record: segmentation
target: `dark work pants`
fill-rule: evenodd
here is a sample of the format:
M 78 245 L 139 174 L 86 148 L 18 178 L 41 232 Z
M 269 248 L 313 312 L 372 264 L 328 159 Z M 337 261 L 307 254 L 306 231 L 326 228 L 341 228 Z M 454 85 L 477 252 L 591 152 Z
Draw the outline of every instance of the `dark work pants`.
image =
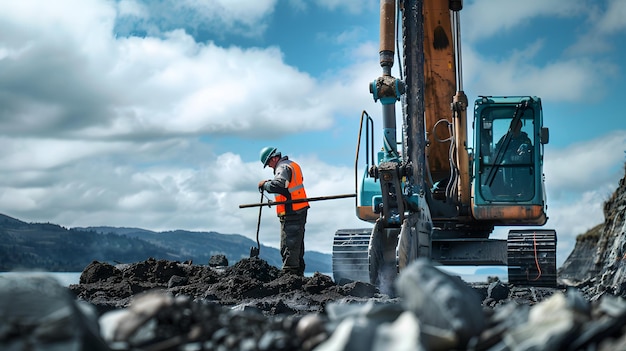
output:
M 279 217 L 281 226 L 281 237 L 280 250 L 283 263 L 282 270 L 288 272 L 300 275 L 304 275 L 305 265 L 304 258 L 304 241 L 305 227 L 308 209 L 304 209 L 297 213 Z

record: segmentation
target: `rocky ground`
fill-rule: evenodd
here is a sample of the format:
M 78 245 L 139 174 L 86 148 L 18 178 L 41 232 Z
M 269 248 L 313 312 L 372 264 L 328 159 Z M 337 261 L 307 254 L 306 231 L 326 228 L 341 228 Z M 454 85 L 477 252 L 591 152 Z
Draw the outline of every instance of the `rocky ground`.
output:
M 402 272 L 395 285 L 396 297 L 381 294 L 374 286 L 358 281 L 338 286 L 329 276 L 317 273 L 308 278 L 283 273 L 259 258 L 244 259 L 231 266 L 226 265 L 225 258 L 217 256 L 209 266 L 154 259 L 122 266 L 93 262 L 84 269 L 78 285 L 71 285 L 65 297 L 59 288 L 45 290 L 62 296 L 71 308 L 62 305 L 36 318 L 50 323 L 36 327 L 49 334 L 72 336 L 77 350 L 403 350 L 626 350 L 626 301 L 610 294 L 585 295 L 584 289 L 562 286 L 556 289 L 511 286 L 494 278 L 482 284 L 467 284 L 459 278 L 440 271 L 427 260 L 419 260 Z M 17 282 L 10 291 L 24 299 L 42 291 L 41 286 L 54 283 L 43 281 Z M 80 311 L 77 324 L 84 326 L 78 336 L 62 328 L 72 316 L 60 314 L 56 320 L 50 316 L 59 314 L 59 310 Z M 0 330 L 0 339 L 17 343 L 24 326 L 12 330 L 11 323 Z M 7 348 L 11 350 L 50 350 L 50 337 L 41 337 L 30 342 L 43 348 Z M 69 339 L 57 338 L 63 350 L 67 350 Z M 63 298 L 49 296 L 56 306 Z M 29 318 L 34 319 L 37 310 L 33 309 Z M 0 310 L 6 312 L 12 305 Z
M 320 351 L 361 350 L 535 350 L 626 350 L 626 177 L 605 205 L 605 223 L 580 236 L 574 250 L 559 272 L 560 285 L 556 288 L 523 287 L 506 284 L 495 277 L 482 284 L 469 284 L 438 269 L 428 260 L 420 259 L 403 270 L 394 284 L 394 297 L 383 294 L 372 285 L 359 282 L 338 284 L 329 277 L 318 273 L 308 278 L 283 273 L 259 258 L 244 259 L 230 266 L 224 257 L 214 256 L 207 265 L 151 259 L 133 264 L 116 266 L 94 261 L 84 269 L 79 284 L 64 288 L 48 277 L 8 278 L 0 283 L 0 350 L 134 350 L 141 351 L 178 350 L 312 350 Z
M 323 312 L 325 304 L 334 301 L 365 301 L 369 299 L 385 299 L 374 286 L 359 281 L 339 286 L 328 276 L 316 272 L 311 278 L 288 274 L 281 274 L 280 270 L 259 258 L 243 259 L 230 267 L 224 257 L 217 255 L 211 260 L 218 263 L 206 265 L 198 265 L 162 260 L 149 259 L 143 262 L 117 267 L 105 263 L 93 262 L 81 273 L 80 284 L 69 287 L 79 298 L 96 305 L 101 312 L 113 309 L 127 307 L 138 293 L 157 290 L 175 296 L 186 296 L 195 300 L 199 299 L 226 307 L 238 309 L 251 308 L 257 309 L 267 315 L 289 314 L 298 315 Z

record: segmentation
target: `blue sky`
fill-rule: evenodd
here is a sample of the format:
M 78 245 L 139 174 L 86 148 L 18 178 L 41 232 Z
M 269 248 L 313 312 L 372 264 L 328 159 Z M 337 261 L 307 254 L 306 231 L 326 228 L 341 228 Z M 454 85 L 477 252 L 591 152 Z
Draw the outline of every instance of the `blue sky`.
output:
M 353 167 L 360 113 L 366 109 L 380 129 L 380 106 L 373 102 L 367 85 L 381 74 L 378 62 L 378 2 L 366 0 L 306 0 L 53 1 L 22 0 L 4 3 L 0 18 L 0 143 L 4 151 L 0 156 L 0 212 L 30 222 L 53 222 L 67 227 L 108 225 L 145 228 L 158 231 L 179 229 L 241 234 L 255 238 L 257 209 L 238 209 L 239 204 L 258 202 L 257 181 L 271 177 L 271 169 L 263 169 L 258 159 L 261 147 L 274 145 L 302 165 L 309 196 L 344 194 L 354 192 Z M 619 0 L 479 0 L 466 2 L 461 14 L 464 89 L 471 102 L 480 95 L 537 95 L 543 99 L 545 125 L 550 128 L 550 143 L 546 146 L 545 171 L 550 219 L 546 227 L 558 230 L 558 264 L 562 263 L 574 246 L 575 236 L 603 221 L 602 206 L 625 173 L 626 123 L 622 105 L 626 70 L 626 2 Z M 306 248 L 330 253 L 335 229 L 369 227 L 356 218 L 352 198 L 315 203 L 309 213 Z M 266 245 L 279 246 L 278 223 L 272 209 L 263 209 L 260 240 Z M 498 228 L 493 237 L 504 237 L 507 228 Z

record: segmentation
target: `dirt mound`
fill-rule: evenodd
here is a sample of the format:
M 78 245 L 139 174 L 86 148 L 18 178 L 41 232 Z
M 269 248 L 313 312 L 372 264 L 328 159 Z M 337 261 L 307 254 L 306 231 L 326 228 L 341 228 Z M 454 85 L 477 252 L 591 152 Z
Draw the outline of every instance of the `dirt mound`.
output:
M 318 273 L 310 277 L 303 277 L 291 274 L 284 274 L 277 268 L 258 258 L 246 258 L 229 267 L 196 265 L 151 258 L 145 261 L 127 265 L 113 266 L 109 264 L 95 261 L 88 265 L 81 274 L 80 283 L 69 287 L 79 299 L 92 303 L 102 311 L 118 308 L 128 307 L 134 295 L 150 291 L 164 291 L 175 296 L 186 296 L 196 299 L 201 299 L 225 306 L 233 306 L 238 305 L 257 308 L 267 314 L 293 313 L 298 314 L 323 311 L 327 302 L 345 299 L 351 301 L 364 301 L 370 299 L 390 299 L 385 295 L 380 294 L 373 285 L 357 282 L 339 286 L 328 276 Z

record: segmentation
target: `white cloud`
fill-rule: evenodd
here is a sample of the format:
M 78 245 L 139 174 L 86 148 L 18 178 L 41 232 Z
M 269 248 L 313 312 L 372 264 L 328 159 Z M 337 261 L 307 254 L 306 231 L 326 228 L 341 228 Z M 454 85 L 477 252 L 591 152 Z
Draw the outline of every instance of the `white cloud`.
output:
M 277 3 L 277 0 L 260 0 L 256 1 L 242 0 L 183 0 L 181 1 L 168 1 L 172 4 L 180 4 L 179 6 L 187 7 L 195 12 L 203 14 L 211 13 L 211 16 L 220 17 L 221 15 L 224 22 L 230 22 L 234 19 L 241 20 L 246 23 L 253 23 L 266 16 L 272 12 Z
M 122 0 L 117 3 L 117 10 L 120 16 L 122 17 L 126 16 L 130 16 L 140 18 L 145 18 L 149 17 L 149 10 L 144 4 L 137 0 Z
M 143 170 L 135 166 L 117 167 L 99 162 L 91 164 L 87 159 L 76 165 L 60 168 L 61 177 L 43 187 L 25 186 L 20 188 L 12 184 L 3 184 L 0 188 L 0 207 L 12 209 L 6 213 L 23 220 L 48 221 L 68 227 L 103 225 L 144 228 L 154 230 L 169 230 L 180 229 L 242 234 L 254 240 L 259 208 L 239 208 L 240 204 L 258 203 L 260 195 L 256 190 L 258 180 L 272 178 L 271 168 L 263 169 L 258 162 L 244 163 L 238 155 L 227 153 L 218 156 L 203 166 L 195 169 L 163 166 Z M 337 229 L 369 227 L 356 218 L 353 198 L 312 202 L 307 227 L 307 249 L 330 252 L 334 233 Z M 308 194 L 313 197 L 354 193 L 353 169 L 333 166 L 312 158 L 294 156 L 302 164 Z M 265 207 L 262 212 L 261 240 L 265 245 L 279 246 L 279 225 L 274 208 Z
M 626 21 L 623 19 L 626 18 L 626 2 L 619 0 L 609 0 L 608 5 L 606 11 L 597 23 L 597 27 L 600 32 L 610 34 L 626 29 Z
M 250 155 L 215 152 L 211 143 L 198 141 L 198 135 L 222 141 L 234 135 L 246 140 L 280 140 L 276 136 L 326 130 L 333 137 L 355 138 L 358 116 L 364 107 L 375 119 L 381 109 L 368 92 L 368 84 L 380 75 L 376 44 L 370 41 L 341 53 L 353 63 L 347 67 L 330 68 L 322 78 L 311 76 L 284 62 L 281 47 L 244 48 L 217 45 L 218 40 L 199 43 L 191 36 L 194 27 L 226 25 L 224 31 L 240 30 L 259 35 L 278 2 L 272 0 L 252 2 L 220 1 L 145 2 L 126 0 L 116 3 L 103 1 L 39 2 L 23 0 L 4 4 L 0 17 L 0 143 L 5 148 L 0 158 L 0 206 L 6 214 L 28 221 L 54 222 L 67 227 L 104 225 L 140 227 L 155 230 L 185 229 L 243 234 L 254 240 L 259 209 L 240 209 L 237 205 L 258 202 L 257 181 L 271 177 L 271 170 L 262 168 L 257 160 L 246 162 Z M 487 58 L 466 45 L 463 53 L 467 87 L 477 94 L 535 94 L 552 101 L 578 102 L 602 91 L 602 81 L 617 71 L 611 62 L 574 57 L 537 63 L 546 41 L 538 40 L 503 59 Z M 600 206 L 613 189 L 620 170 L 611 168 L 623 158 L 624 134 L 617 133 L 545 153 L 550 222 L 559 232 L 559 251 L 571 244 L 574 236 L 602 219 Z M 463 20 L 475 40 L 504 31 L 523 29 L 524 22 L 538 16 L 568 16 L 579 9 L 580 2 L 560 2 L 551 7 L 538 0 L 523 3 L 516 1 L 480 1 L 465 7 Z M 345 162 L 315 154 L 317 145 L 328 140 L 314 140 L 309 154 L 290 155 L 302 164 L 309 196 L 345 194 L 354 191 L 352 156 Z M 353 199 L 313 202 L 307 226 L 307 249 L 329 252 L 336 229 L 370 227 L 356 218 Z M 261 239 L 264 244 L 279 246 L 278 223 L 273 209 L 262 209 Z M 336 11 L 361 11 L 362 2 L 329 0 L 315 4 Z M 354 29 L 336 38 L 349 43 L 362 33 Z M 345 117 L 353 118 L 354 131 L 337 122 Z M 620 28 L 606 15 L 606 31 Z M 291 0 L 291 4 L 304 11 L 304 3 Z M 172 11 L 159 13 L 169 6 Z
M 238 135 L 259 137 L 327 128 L 336 110 L 351 111 L 350 102 L 370 101 L 366 85 L 376 76 L 355 68 L 321 82 L 284 63 L 280 49 L 275 47 L 244 49 L 197 42 L 183 30 L 164 31 L 157 26 L 145 36 L 121 36 L 114 33 L 114 22 L 121 20 L 143 26 L 155 19 L 153 11 L 164 3 L 150 4 L 134 1 L 76 3 L 72 11 L 55 11 L 57 4 L 44 4 L 24 1 L 7 6 L 0 15 L 2 30 L 14 35 L 0 38 L 0 66 L 4 74 L 0 83 L 0 99 L 3 104 L 0 123 L 5 134 L 2 140 L 6 152 L 1 157 L 0 205 L 9 214 L 25 220 L 54 222 L 68 227 L 96 225 L 131 226 L 157 230 L 187 229 L 239 233 L 253 237 L 257 212 L 237 208 L 238 204 L 258 201 L 255 183 L 269 176 L 257 163 L 247 164 L 236 154 L 213 155 L 209 146 L 185 136 L 210 135 Z M 328 251 L 335 228 L 328 218 L 333 214 L 347 214 L 341 223 L 357 222 L 351 201 L 348 207 L 336 207 L 339 200 L 330 205 L 315 204 L 307 229 L 314 249 Z M 177 9 L 219 8 L 226 17 L 241 15 L 240 20 L 251 24 L 270 13 L 274 1 L 256 2 L 255 7 L 227 2 L 180 2 Z M 344 170 L 314 161 L 318 167 L 338 174 L 332 183 L 315 184 L 323 174 L 312 173 L 306 176 L 313 194 L 324 195 L 354 185 Z M 278 223 L 271 210 L 265 209 L 263 224 L 266 233 L 277 232 Z M 39 6 L 42 17 L 33 24 L 28 5 Z M 268 235 L 266 239 L 274 245 L 278 242 L 278 235 Z
M 624 152 L 626 148 L 626 130 L 622 129 L 597 138 L 572 144 L 564 149 L 549 149 L 546 153 L 546 159 L 544 167 L 548 188 L 556 199 L 561 199 L 563 194 L 578 194 L 583 193 L 589 189 L 604 191 L 607 185 L 611 188 L 616 187 L 615 178 L 621 175 L 623 170 L 614 166 L 624 159 Z
M 7 152 L 0 156 L 1 164 L 0 169 L 7 171 L 26 170 L 30 169 L 37 170 L 49 170 L 57 167 L 62 166 L 80 159 L 86 158 L 106 152 L 109 153 L 122 152 L 128 148 L 131 144 L 122 142 L 115 143 L 93 142 L 70 140 L 61 140 L 37 138 L 1 138 Z
M 513 30 L 523 30 L 531 25 L 531 20 L 538 17 L 568 17 L 588 11 L 588 5 L 585 0 L 552 0 L 547 2 L 543 0 L 528 0 L 524 1 L 510 0 L 475 0 L 465 4 L 461 14 L 461 24 L 463 31 L 463 39 L 472 42 L 499 34 L 503 32 L 509 32 Z
M 537 95 L 547 100 L 561 102 L 598 101 L 607 95 L 610 88 L 607 83 L 620 74 L 620 68 L 611 57 L 599 57 L 595 54 L 616 50 L 619 43 L 608 33 L 614 33 L 623 27 L 623 21 L 619 14 L 626 8 L 621 1 L 608 1 L 606 10 L 601 3 L 590 3 L 585 0 L 555 0 L 547 2 L 543 0 L 534 0 L 522 2 L 513 0 L 484 0 L 469 2 L 461 12 L 463 35 L 463 67 L 466 90 L 477 95 Z M 532 37 L 518 34 L 532 27 L 544 28 L 548 19 L 556 27 L 574 28 L 569 36 L 559 35 L 549 31 L 536 33 L 534 41 L 528 42 Z M 500 50 L 485 49 L 485 43 Z M 511 38 L 524 38 L 518 42 L 511 42 Z M 561 52 L 554 50 L 563 46 Z
M 116 22 L 116 31 L 123 36 L 134 33 L 144 32 L 150 35 L 158 36 L 161 32 L 166 32 L 176 28 L 184 28 L 191 32 L 212 31 L 216 37 L 223 37 L 226 33 L 235 34 L 244 37 L 257 37 L 265 31 L 267 17 L 273 13 L 278 0 L 259 0 L 255 1 L 241 0 L 182 0 L 178 1 L 168 0 L 124 0 L 119 2 L 117 7 L 120 15 Z
M 605 6 L 591 6 L 589 10 L 588 20 L 585 24 L 588 29 L 582 33 L 578 33 L 577 41 L 568 48 L 567 53 L 573 56 L 588 55 L 604 55 L 620 50 L 622 45 L 622 41 L 618 39 L 618 35 L 622 34 L 626 28 L 626 21 L 623 20 L 626 15 L 626 2 L 619 0 L 607 0 Z
M 371 8 L 378 5 L 379 2 L 374 0 L 318 0 L 317 2 L 319 6 L 326 8 L 330 10 L 335 10 L 339 9 L 354 14 L 363 12 L 367 8 Z
M 463 52 L 464 78 L 466 86 L 466 91 L 471 90 L 474 95 L 535 95 L 554 102 L 577 102 L 584 100 L 601 98 L 606 94 L 605 81 L 618 72 L 617 66 L 610 62 L 583 57 L 579 58 L 557 59 L 551 60 L 544 63 L 537 62 L 537 56 L 543 49 L 543 44 L 540 40 L 527 47 L 521 48 L 502 59 L 495 59 L 486 57 L 477 52 L 471 47 L 465 47 Z
M 550 150 L 546 152 L 546 158 L 544 169 L 546 176 L 546 183 L 549 221 L 545 227 L 556 229 L 558 238 L 558 264 L 562 264 L 574 247 L 576 236 L 582 234 L 596 225 L 604 222 L 603 203 L 608 200 L 618 185 L 618 180 L 624 176 L 624 150 L 626 150 L 626 130 L 622 130 L 588 141 L 573 144 L 561 150 Z
M 2 129 L 37 135 L 59 133 L 100 138 L 127 136 L 138 133 L 156 135 L 164 133 L 213 134 L 268 135 L 326 128 L 331 124 L 332 106 L 324 103 L 324 92 L 317 89 L 318 81 L 283 62 L 281 51 L 276 47 L 244 49 L 234 47 L 226 48 L 210 43 L 196 43 L 193 38 L 181 30 L 164 33 L 163 37 L 114 37 L 111 28 L 115 14 L 110 7 L 107 11 L 82 11 L 85 21 L 59 28 L 53 19 L 43 20 L 33 26 L 27 16 L 14 16 L 20 8 L 8 7 L 3 16 L 9 23 L 7 30 L 22 38 L 20 42 L 0 44 L 1 51 L 12 58 L 1 62 L 6 71 L 0 84 L 0 97 L 5 113 L 0 114 Z M 23 84 L 38 79 L 38 85 Z

